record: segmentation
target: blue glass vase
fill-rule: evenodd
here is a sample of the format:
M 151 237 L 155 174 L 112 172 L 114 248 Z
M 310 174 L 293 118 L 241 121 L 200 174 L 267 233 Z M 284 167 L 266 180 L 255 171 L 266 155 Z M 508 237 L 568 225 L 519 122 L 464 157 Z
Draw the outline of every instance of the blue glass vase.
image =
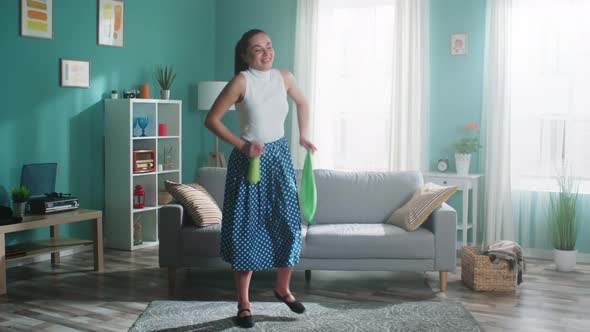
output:
M 147 128 L 149 121 L 148 117 L 139 117 L 138 120 L 138 124 L 141 129 L 142 129 L 142 135 L 141 133 L 140 137 L 146 137 L 145 133 L 145 129 Z

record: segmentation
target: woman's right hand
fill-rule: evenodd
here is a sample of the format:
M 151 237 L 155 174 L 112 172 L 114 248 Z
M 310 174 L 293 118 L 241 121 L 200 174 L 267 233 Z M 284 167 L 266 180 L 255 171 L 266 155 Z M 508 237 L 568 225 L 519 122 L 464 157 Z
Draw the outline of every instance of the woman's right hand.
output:
M 263 153 L 265 149 L 264 145 L 256 142 L 244 142 L 246 143 L 242 146 L 241 151 L 243 153 L 247 156 L 251 158 L 254 157 L 258 157 Z

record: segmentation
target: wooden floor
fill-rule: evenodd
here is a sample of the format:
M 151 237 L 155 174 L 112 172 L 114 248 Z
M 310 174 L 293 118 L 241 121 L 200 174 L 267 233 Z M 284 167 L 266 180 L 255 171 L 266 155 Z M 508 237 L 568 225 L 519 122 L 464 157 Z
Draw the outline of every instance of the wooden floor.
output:
M 590 324 L 590 265 L 579 265 L 574 273 L 558 273 L 551 261 L 528 261 L 528 270 L 518 291 L 505 293 L 480 293 L 469 290 L 460 282 L 460 269 L 449 275 L 449 290 L 445 293 L 439 293 L 438 273 L 344 272 L 314 271 L 310 285 L 305 284 L 303 271 L 295 271 L 291 289 L 302 302 L 342 302 L 375 301 L 393 303 L 413 301 L 448 301 L 461 302 L 473 315 L 486 331 L 588 331 Z M 7 271 L 8 294 L 0 297 L 0 331 L 126 331 L 133 323 L 150 301 L 167 299 L 167 270 L 158 268 L 157 247 L 132 252 L 105 250 L 105 271 L 101 274 L 92 271 L 92 252 L 86 252 L 64 257 L 59 268 L 53 268 L 49 261 L 11 268 Z M 178 274 L 176 300 L 232 301 L 234 297 L 232 276 L 229 270 L 181 270 Z M 251 301 L 273 301 L 274 274 L 270 272 L 254 273 L 251 288 Z

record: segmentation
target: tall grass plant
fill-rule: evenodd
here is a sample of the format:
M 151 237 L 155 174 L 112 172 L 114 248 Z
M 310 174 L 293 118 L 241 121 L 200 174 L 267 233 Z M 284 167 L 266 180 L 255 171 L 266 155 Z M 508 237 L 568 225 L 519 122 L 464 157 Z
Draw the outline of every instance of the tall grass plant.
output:
M 553 247 L 558 250 L 567 251 L 572 251 L 576 249 L 576 244 L 578 232 L 577 223 L 577 209 L 578 187 L 571 175 L 565 174 L 558 177 L 559 192 L 550 195 L 550 201 L 549 220 L 552 237 Z

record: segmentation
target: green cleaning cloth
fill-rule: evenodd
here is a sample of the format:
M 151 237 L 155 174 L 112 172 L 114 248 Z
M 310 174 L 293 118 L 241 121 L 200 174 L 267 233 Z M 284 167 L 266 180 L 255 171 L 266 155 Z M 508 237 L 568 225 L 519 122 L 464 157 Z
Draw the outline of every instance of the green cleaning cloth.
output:
M 311 152 L 309 149 L 306 156 L 302 173 L 300 196 L 303 213 L 304 216 L 310 224 L 313 224 L 313 218 L 315 214 L 317 206 L 317 193 L 314 174 L 313 169 L 311 158 Z
M 247 175 L 247 181 L 251 184 L 255 184 L 259 182 L 260 178 L 260 157 L 255 157 L 250 159 L 249 164 Z

